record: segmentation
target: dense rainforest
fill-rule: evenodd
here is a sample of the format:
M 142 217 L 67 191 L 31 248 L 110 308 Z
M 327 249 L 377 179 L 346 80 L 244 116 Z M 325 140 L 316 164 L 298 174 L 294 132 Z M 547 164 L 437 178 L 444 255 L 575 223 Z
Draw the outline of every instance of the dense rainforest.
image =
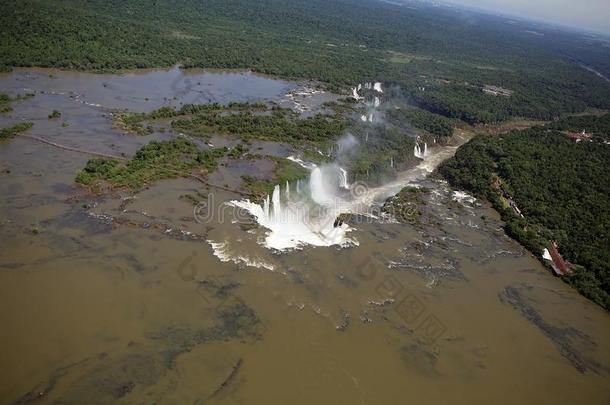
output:
M 577 265 L 573 273 L 564 279 L 574 286 L 583 294 L 607 309 L 610 309 L 610 202 L 610 177 L 607 170 L 610 166 L 610 145 L 597 140 L 576 142 L 567 135 L 576 128 L 608 137 L 610 133 L 610 114 L 601 117 L 589 116 L 571 117 L 551 124 L 520 131 L 515 131 L 499 136 L 478 136 L 458 150 L 454 158 L 447 161 L 438 170 L 454 186 L 466 189 L 481 197 L 488 199 L 502 214 L 507 232 L 539 257 L 552 239 L 556 241 L 560 251 L 566 259 Z M 520 216 L 506 202 L 503 194 L 510 195 L 524 216 Z
M 590 115 L 578 116 L 569 116 L 548 125 L 549 128 L 577 133 L 583 131 L 592 135 L 596 140 L 603 141 L 610 141 L 610 114 L 606 114 L 594 119 Z
M 389 122 L 396 126 L 401 127 L 409 126 L 426 130 L 429 133 L 440 139 L 446 139 L 452 136 L 454 131 L 453 124 L 451 120 L 440 115 L 416 108 L 397 108 L 388 110 L 387 115 Z
M 397 85 L 409 100 L 430 112 L 472 123 L 493 123 L 517 116 L 548 120 L 566 113 L 582 112 L 587 107 L 610 108 L 610 83 L 583 66 L 596 70 L 606 77 L 610 76 L 610 51 L 603 37 L 561 31 L 556 28 L 413 1 L 402 4 L 369 0 L 109 0 L 25 0 L 0 4 L 0 62 L 4 67 L 37 66 L 106 71 L 119 69 L 169 66 L 180 62 L 185 67 L 225 68 L 246 68 L 287 77 L 318 79 L 337 91 L 360 82 L 374 80 Z M 488 85 L 507 90 L 502 95 L 484 90 Z

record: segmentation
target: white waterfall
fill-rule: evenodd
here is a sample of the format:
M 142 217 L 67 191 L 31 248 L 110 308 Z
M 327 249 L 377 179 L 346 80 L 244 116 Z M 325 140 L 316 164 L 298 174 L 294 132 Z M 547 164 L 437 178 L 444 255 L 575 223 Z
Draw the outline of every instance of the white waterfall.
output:
M 276 221 L 280 218 L 281 218 L 281 212 L 282 210 L 280 196 L 280 186 L 276 185 L 274 188 L 272 196 L 272 206 L 273 220 Z
M 332 186 L 331 182 L 325 180 L 323 173 L 321 168 L 317 167 L 310 173 L 309 186 L 311 198 L 316 204 L 323 205 L 332 204 L 335 197 L 335 195 L 332 191 Z
M 379 108 L 381 104 L 381 100 L 379 96 L 371 96 L 370 93 L 367 93 L 367 97 L 360 96 L 357 92 L 363 88 L 367 90 L 374 90 L 378 93 L 384 93 L 381 89 L 381 83 L 377 82 L 375 83 L 367 82 L 363 85 L 359 83 L 357 87 L 352 88 L 353 98 L 359 101 L 364 100 L 364 103 L 368 109 L 367 113 L 360 116 L 360 120 L 363 122 L 367 122 L 372 123 L 377 121 L 375 112 Z
M 428 150 L 427 143 L 424 143 L 423 149 L 420 147 L 418 143 L 416 143 L 414 147 L 414 156 L 421 159 L 425 159 L 429 154 L 428 155 Z
M 346 234 L 350 229 L 346 223 L 335 228 L 334 223 L 338 215 L 343 212 L 349 212 L 348 203 L 341 195 L 347 194 L 343 189 L 349 189 L 346 170 L 335 165 L 331 165 L 323 167 L 315 167 L 311 170 L 308 186 L 303 186 L 300 181 L 296 181 L 296 192 L 294 196 L 289 193 L 290 184 L 286 183 L 285 190 L 281 189 L 279 185 L 275 185 L 271 198 L 267 196 L 261 206 L 248 200 L 236 201 L 231 201 L 229 205 L 247 210 L 256 220 L 260 225 L 268 230 L 267 236 L 264 243 L 267 247 L 280 250 L 297 248 L 307 244 L 317 246 L 327 246 L 349 244 L 356 244 L 356 242 L 347 238 Z M 281 199 L 282 191 L 285 197 Z
M 340 180 L 339 184 L 341 188 L 348 189 L 350 188 L 350 186 L 348 182 L 348 174 L 346 170 L 340 167 L 339 168 L 339 174 Z
M 398 172 L 396 180 L 378 187 L 366 189 L 364 193 L 349 193 L 350 185 L 347 171 L 336 164 L 318 166 L 292 156 L 287 158 L 310 171 L 309 180 L 298 180 L 291 191 L 289 182 L 282 186 L 276 185 L 271 193 L 259 204 L 247 200 L 231 201 L 229 204 L 246 210 L 255 218 L 259 225 L 267 230 L 263 244 L 269 248 L 278 250 L 293 249 L 306 245 L 323 246 L 358 244 L 346 235 L 351 229 L 346 223 L 334 228 L 335 220 L 340 214 L 353 213 L 368 214 L 372 204 L 380 202 L 397 193 L 407 184 L 428 174 L 445 158 L 454 153 L 454 148 L 446 147 L 435 147 L 435 154 L 427 159 L 429 153 L 427 143 L 415 142 L 414 155 L 423 160 L 417 167 L 404 172 Z M 364 122 L 379 121 L 376 110 L 381 104 L 380 97 L 367 94 L 366 106 L 369 110 L 359 118 Z M 352 88 L 353 97 L 357 100 L 365 99 L 357 93 L 363 89 L 372 90 L 382 94 L 381 83 L 368 82 Z M 395 168 L 394 158 L 390 157 L 390 167 Z M 369 133 L 365 132 L 365 142 L 368 142 Z
M 271 196 L 267 195 L 264 201 L 263 209 L 264 209 L 265 216 L 269 217 L 270 215 L 270 197 Z
M 347 245 L 357 245 L 356 241 L 349 238 L 347 234 L 352 229 L 346 224 L 334 228 L 334 221 L 341 213 L 370 214 L 371 204 L 384 201 L 397 193 L 407 185 L 424 178 L 430 173 L 443 161 L 454 154 L 457 147 L 439 146 L 426 160 L 421 162 L 414 168 L 398 173 L 396 180 L 374 188 L 369 188 L 364 194 L 352 195 L 341 188 L 340 167 L 332 165 L 311 170 L 309 183 L 296 181 L 296 193 L 291 193 L 290 199 L 278 202 L 280 193 L 279 186 L 275 188 L 273 194 L 278 196 L 274 200 L 273 212 L 269 213 L 270 197 L 266 198 L 261 206 L 248 200 L 232 201 L 227 204 L 247 210 L 267 232 L 265 239 L 261 243 L 269 249 L 282 250 L 299 248 L 305 245 L 320 246 Z M 329 204 L 316 204 L 315 199 L 326 201 L 331 200 Z M 308 163 L 308 167 L 316 166 Z M 423 151 L 419 147 L 420 155 Z M 424 143 L 424 152 L 427 149 Z

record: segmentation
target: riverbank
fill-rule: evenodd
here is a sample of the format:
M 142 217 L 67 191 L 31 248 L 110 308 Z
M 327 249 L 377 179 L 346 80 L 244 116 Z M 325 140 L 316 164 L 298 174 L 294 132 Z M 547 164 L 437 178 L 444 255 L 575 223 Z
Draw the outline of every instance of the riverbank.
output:
M 566 259 L 579 265 L 571 274 L 563 279 L 578 289 L 581 293 L 606 309 L 610 308 L 607 277 L 610 258 L 607 246 L 610 236 L 604 230 L 610 214 L 610 183 L 603 171 L 610 162 L 610 151 L 604 141 L 607 136 L 608 116 L 591 116 L 576 117 L 578 127 L 584 126 L 594 135 L 591 141 L 575 142 L 560 130 L 573 130 L 574 118 L 569 118 L 527 130 L 516 131 L 500 136 L 479 136 L 459 150 L 455 158 L 442 165 L 438 171 L 455 187 L 464 188 L 482 198 L 489 200 L 502 216 L 507 234 L 516 239 L 541 260 L 544 251 L 556 240 L 560 250 Z M 512 205 L 503 204 L 502 193 L 511 195 Z

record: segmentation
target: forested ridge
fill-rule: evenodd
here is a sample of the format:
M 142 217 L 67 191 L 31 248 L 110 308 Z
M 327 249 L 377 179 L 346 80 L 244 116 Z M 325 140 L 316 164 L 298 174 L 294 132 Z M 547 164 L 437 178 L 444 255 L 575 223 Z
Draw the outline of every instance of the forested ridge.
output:
M 583 294 L 607 309 L 610 309 L 610 178 L 607 171 L 610 166 L 610 146 L 600 141 L 587 141 L 575 142 L 565 134 L 573 129 L 575 120 L 579 129 L 588 129 L 606 136 L 610 135 L 610 114 L 601 117 L 585 116 L 565 119 L 548 125 L 509 133 L 499 136 L 478 136 L 457 151 L 456 156 L 439 167 L 440 173 L 454 186 L 466 189 L 480 197 L 488 199 L 501 213 L 506 223 L 506 231 L 539 257 L 552 239 L 557 241 L 560 251 L 568 261 L 578 265 L 572 275 L 564 278 Z M 524 215 L 523 219 L 503 200 L 500 188 L 510 195 Z
M 79 0 L 26 0 L 1 3 L 0 63 L 9 66 L 43 66 L 75 69 L 108 70 L 165 66 L 180 63 L 187 67 L 246 68 L 287 77 L 317 79 L 336 89 L 372 79 L 398 85 L 410 100 L 426 110 L 470 123 L 493 123 L 517 116 L 549 120 L 566 113 L 581 112 L 587 107 L 610 108 L 610 83 L 579 66 L 579 60 L 610 76 L 610 51 L 597 39 L 537 25 L 538 36 L 531 33 L 532 27 L 522 22 L 413 2 L 409 7 L 369 0 L 129 0 L 125 1 Z M 486 85 L 500 86 L 512 92 L 509 97 L 486 94 L 481 89 Z

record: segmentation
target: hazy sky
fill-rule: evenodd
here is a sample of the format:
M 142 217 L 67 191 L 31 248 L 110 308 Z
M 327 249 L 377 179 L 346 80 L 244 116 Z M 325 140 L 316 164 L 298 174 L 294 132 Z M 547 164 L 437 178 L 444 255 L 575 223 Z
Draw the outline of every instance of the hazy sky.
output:
M 447 2 L 459 4 L 528 17 L 534 19 L 542 20 L 595 31 L 610 33 L 610 0 L 443 0 Z

